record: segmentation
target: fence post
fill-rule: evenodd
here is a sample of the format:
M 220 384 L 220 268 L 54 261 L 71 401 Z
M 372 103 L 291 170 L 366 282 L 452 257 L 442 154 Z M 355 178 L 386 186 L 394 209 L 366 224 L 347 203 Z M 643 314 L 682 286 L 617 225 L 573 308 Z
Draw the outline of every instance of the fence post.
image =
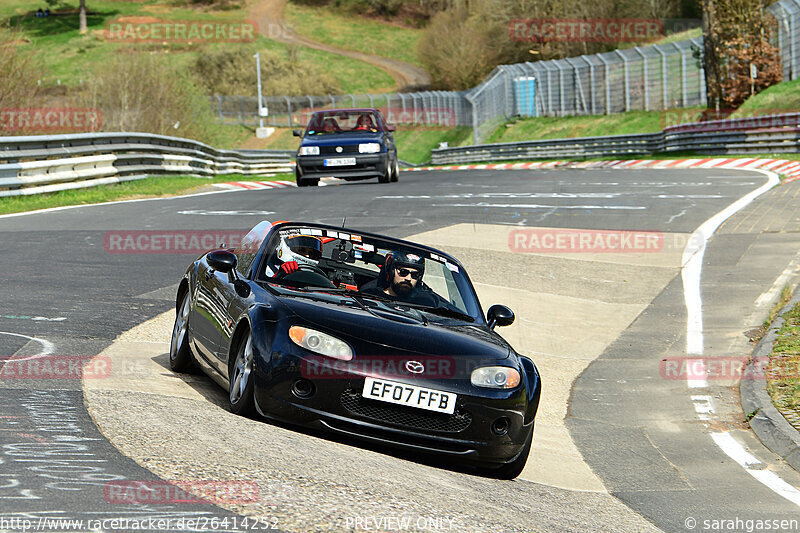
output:
M 795 16 L 798 11 L 792 11 L 790 18 L 791 35 L 789 37 L 790 42 L 791 66 L 791 80 L 796 80 L 798 77 L 797 59 L 798 61 L 796 46 L 796 40 L 797 26 Z M 796 0 L 794 2 L 795 6 L 800 6 Z
M 218 103 L 218 111 L 220 123 L 223 123 L 224 117 L 223 118 L 222 103 L 222 96 L 220 95 L 215 95 L 217 99 Z
M 368 96 L 370 103 L 370 107 L 374 109 L 374 102 L 372 94 L 368 94 L 367 96 Z
M 571 58 L 566 58 L 567 63 L 573 68 L 573 84 L 577 90 L 575 99 L 576 103 L 579 101 L 583 110 L 583 114 L 587 114 L 588 110 L 579 71 L 577 66 L 573 63 Z M 577 105 L 575 105 L 575 114 L 579 114 L 579 110 Z
M 560 116 L 565 116 L 565 101 L 564 88 L 563 69 L 560 63 L 560 61 L 556 60 L 555 63 L 559 71 L 559 108 Z
M 311 96 L 307 95 L 306 96 L 309 101 L 311 113 L 314 113 L 314 106 L 313 99 Z
M 630 111 L 630 95 L 629 74 L 629 70 L 627 58 L 618 49 L 614 51 L 618 56 L 622 58 L 624 67 L 624 83 L 625 91 L 625 112 Z
M 472 116 L 473 138 L 473 145 L 478 145 L 480 142 L 478 130 L 478 125 L 476 104 L 469 94 L 464 96 L 471 105 L 472 109 Z
M 668 110 L 668 88 L 667 67 L 667 63 L 666 55 L 661 49 L 658 45 L 654 45 L 654 49 L 661 55 L 662 61 L 662 94 L 663 99 L 662 106 L 664 110 Z
M 592 115 L 596 115 L 596 95 L 595 84 L 594 67 L 593 63 L 589 60 L 587 56 L 583 56 L 584 61 L 589 65 L 590 73 L 590 89 L 591 107 L 591 111 Z
M 333 96 L 329 94 L 328 95 L 328 96 L 331 102 L 332 109 L 335 109 L 336 107 L 335 100 Z
M 596 57 L 603 63 L 605 72 L 605 100 L 606 98 L 605 113 L 606 115 L 610 114 L 610 88 L 609 69 L 609 65 L 607 61 L 599 54 Z
M 403 93 L 398 93 L 399 98 L 400 97 L 401 101 L 402 111 L 401 120 L 405 120 L 407 116 L 407 110 L 405 96 Z
M 293 127 L 292 114 L 292 108 L 290 100 L 288 96 L 284 96 L 287 104 L 288 118 L 288 127 L 291 128 Z
M 643 85 L 645 104 L 645 110 L 648 111 L 650 110 L 649 94 L 648 73 L 648 64 L 647 57 L 640 48 L 637 46 L 633 48 L 636 52 L 640 54 L 643 59 Z
M 681 58 L 681 76 L 682 82 L 681 86 L 682 94 L 681 100 L 683 108 L 687 107 L 687 98 L 686 75 L 686 62 L 685 55 L 682 50 L 677 44 L 673 42 L 673 46 L 679 51 Z

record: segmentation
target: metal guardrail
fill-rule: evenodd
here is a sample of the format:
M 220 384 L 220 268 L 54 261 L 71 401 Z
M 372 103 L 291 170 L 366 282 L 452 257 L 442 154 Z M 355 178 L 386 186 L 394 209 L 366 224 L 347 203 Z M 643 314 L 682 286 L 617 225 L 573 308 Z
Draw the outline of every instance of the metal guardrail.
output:
M 292 171 L 293 151 L 254 150 L 221 150 L 193 140 L 151 134 L 122 132 L 35 136 L 0 137 L 0 197 L 27 195 L 108 184 L 137 179 L 154 174 L 175 174 L 201 176 L 210 176 L 231 174 L 264 175 Z
M 651 156 L 660 152 L 693 152 L 699 154 L 741 154 L 800 153 L 800 114 L 785 114 L 685 124 L 671 127 L 657 133 L 600 137 L 591 137 L 489 144 L 439 149 L 432 150 L 432 164 L 470 163 L 488 161 L 633 156 Z

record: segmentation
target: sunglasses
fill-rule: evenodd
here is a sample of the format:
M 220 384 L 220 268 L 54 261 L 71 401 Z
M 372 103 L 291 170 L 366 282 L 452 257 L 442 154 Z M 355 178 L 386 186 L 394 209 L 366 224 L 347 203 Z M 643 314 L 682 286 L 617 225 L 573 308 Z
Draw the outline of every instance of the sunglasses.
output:
M 412 279 L 416 280 L 420 278 L 421 274 L 419 270 L 404 268 L 398 268 L 395 273 L 401 277 L 406 277 L 410 275 Z

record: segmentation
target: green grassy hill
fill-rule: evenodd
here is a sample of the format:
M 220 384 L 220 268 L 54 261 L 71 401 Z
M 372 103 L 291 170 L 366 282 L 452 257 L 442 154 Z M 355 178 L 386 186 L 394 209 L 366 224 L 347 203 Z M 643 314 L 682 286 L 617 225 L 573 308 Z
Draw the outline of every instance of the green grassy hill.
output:
M 145 0 L 134 2 L 127 0 L 87 0 L 89 33 L 81 36 L 78 31 L 78 0 L 66 0 L 48 18 L 35 18 L 34 13 L 38 5 L 24 0 L 3 0 L 0 4 L 0 23 L 5 22 L 11 27 L 20 29 L 26 41 L 23 45 L 34 50 L 46 73 L 43 84 L 54 85 L 60 82 L 68 86 L 76 86 L 92 74 L 95 68 L 123 49 L 132 47 L 143 53 L 162 55 L 164 61 L 180 66 L 191 65 L 199 55 L 210 49 L 241 47 L 242 43 L 184 43 L 138 44 L 122 43 L 107 39 L 103 29 L 121 17 L 147 17 L 163 20 L 184 21 L 191 20 L 204 21 L 208 20 L 238 22 L 247 21 L 247 12 L 243 9 L 215 10 L 174 6 L 169 0 Z M 325 52 L 303 48 L 296 49 L 260 36 L 250 45 L 257 49 L 277 51 L 292 61 L 309 62 L 322 71 L 330 73 L 338 82 L 342 93 L 380 92 L 390 89 L 394 83 L 390 76 L 378 68 L 356 60 Z
M 310 7 L 289 2 L 285 7 L 284 16 L 294 31 L 313 40 L 341 48 L 395 59 L 416 65 L 422 66 L 416 54 L 416 46 L 423 30 L 389 23 L 371 18 L 343 13 L 335 7 L 327 6 Z

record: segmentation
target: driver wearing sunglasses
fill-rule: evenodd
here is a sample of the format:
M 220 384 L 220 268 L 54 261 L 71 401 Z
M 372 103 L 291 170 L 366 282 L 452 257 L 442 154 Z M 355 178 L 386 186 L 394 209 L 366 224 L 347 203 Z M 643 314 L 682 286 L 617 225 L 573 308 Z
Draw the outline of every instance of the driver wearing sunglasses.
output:
M 424 284 L 420 283 L 424 274 L 425 259 L 416 254 L 399 251 L 393 251 L 387 254 L 378 277 L 361 288 L 362 292 L 388 296 L 403 301 L 427 304 L 430 298 L 426 298 L 426 291 L 422 290 Z

